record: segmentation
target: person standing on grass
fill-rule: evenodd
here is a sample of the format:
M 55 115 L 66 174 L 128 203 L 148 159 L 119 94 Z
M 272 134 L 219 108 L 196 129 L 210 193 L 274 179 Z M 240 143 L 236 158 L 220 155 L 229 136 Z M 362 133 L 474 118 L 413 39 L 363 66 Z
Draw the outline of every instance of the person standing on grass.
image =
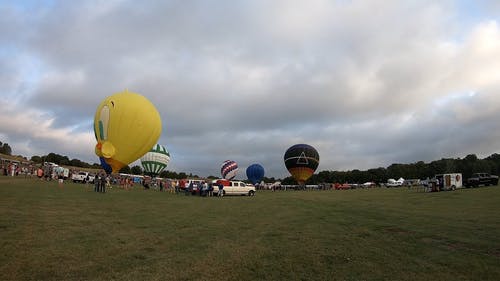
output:
M 41 180 L 43 180 L 43 171 L 41 167 L 40 166 L 37 170 L 37 177 Z
M 127 177 L 123 177 L 123 188 L 124 190 L 128 190 L 128 179 Z
M 106 175 L 106 179 L 105 177 L 106 182 L 106 186 L 107 188 L 111 188 L 111 177 L 110 175 Z
M 94 192 L 99 192 L 100 188 L 100 181 L 99 174 L 96 174 L 94 180 Z
M 50 180 L 50 169 L 48 165 L 45 165 L 43 169 L 43 172 L 45 180 L 48 181 Z
M 63 187 L 64 177 L 63 171 L 64 170 L 60 169 L 56 171 L 58 180 L 59 187 L 61 188 Z
M 218 193 L 218 197 L 223 197 L 224 193 L 223 192 L 224 185 L 221 183 L 220 182 L 218 186 L 219 188 Z
M 214 183 L 210 182 L 208 184 L 208 195 L 206 196 L 211 197 L 213 196 L 213 191 L 214 187 L 213 189 L 213 184 Z
M 173 181 L 172 183 L 173 191 L 176 195 L 177 194 L 179 193 L 179 183 L 177 181 Z
M 191 194 L 193 192 L 194 184 L 192 181 L 189 183 L 187 190 L 186 188 L 188 194 L 185 195 L 187 195 Z
M 204 196 L 206 192 L 206 186 L 205 188 L 206 183 L 205 182 L 201 182 L 198 184 L 199 188 L 198 187 L 200 194 L 198 195 L 203 196 Z
M 206 180 L 204 183 L 203 181 L 204 196 L 208 197 L 208 191 L 209 193 L 208 188 L 209 190 L 208 186 L 208 182 Z
M 106 173 L 105 175 L 102 171 L 101 173 L 100 182 L 100 192 L 105 193 L 106 191 L 106 184 L 107 178 Z

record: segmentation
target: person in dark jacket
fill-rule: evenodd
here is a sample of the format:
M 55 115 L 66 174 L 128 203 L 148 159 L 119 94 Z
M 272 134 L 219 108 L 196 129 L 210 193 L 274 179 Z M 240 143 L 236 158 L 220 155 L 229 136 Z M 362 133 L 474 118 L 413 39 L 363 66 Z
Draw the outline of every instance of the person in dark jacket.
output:
M 218 197 L 223 197 L 224 193 L 223 191 L 224 185 L 221 183 L 220 182 L 218 186 L 219 188 L 218 193 Z
M 94 192 L 99 192 L 100 190 L 100 178 L 99 176 L 101 175 L 97 174 L 96 173 L 94 180 Z
M 102 173 L 101 172 L 100 181 L 100 192 L 105 193 L 106 191 L 106 176 L 107 178 L 106 174 Z

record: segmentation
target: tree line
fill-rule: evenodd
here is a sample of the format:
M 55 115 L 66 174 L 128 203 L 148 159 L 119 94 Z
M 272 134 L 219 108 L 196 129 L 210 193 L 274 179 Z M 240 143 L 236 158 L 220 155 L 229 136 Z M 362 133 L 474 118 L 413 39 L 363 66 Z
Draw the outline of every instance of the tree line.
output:
M 463 178 L 468 178 L 474 173 L 483 172 L 498 175 L 500 174 L 500 154 L 495 153 L 483 159 L 479 159 L 475 154 L 470 154 L 462 159 L 458 158 L 445 158 L 427 163 L 420 161 L 408 164 L 393 164 L 385 168 L 382 167 L 365 170 L 360 170 L 356 169 L 348 171 L 321 171 L 313 175 L 305 184 L 335 183 L 363 183 L 367 182 L 384 183 L 390 178 L 397 179 L 401 177 L 405 179 L 423 179 L 432 178 L 435 174 L 452 173 L 462 173 Z M 102 167 L 97 163 L 89 164 L 77 159 L 70 159 L 66 156 L 59 155 L 54 153 L 50 153 L 45 156 L 33 156 L 30 160 L 36 163 L 51 162 L 61 165 L 65 165 L 78 167 L 99 169 Z M 165 170 L 160 173 L 159 177 L 176 179 L 193 178 L 199 178 L 198 175 L 188 174 L 184 172 L 177 172 Z M 145 174 L 141 166 L 135 165 L 134 167 L 126 166 L 119 171 L 121 173 L 141 175 Z M 295 180 L 291 177 L 287 177 L 282 180 L 282 184 L 296 184 Z M 273 182 L 281 179 L 267 178 L 262 179 L 266 182 Z M 219 177 L 210 175 L 208 179 L 215 179 Z
M 305 184 L 335 183 L 356 183 L 361 184 L 366 182 L 385 183 L 389 179 L 398 179 L 401 177 L 405 179 L 425 179 L 434 177 L 435 174 L 452 173 L 462 173 L 462 177 L 466 179 L 474 173 L 483 172 L 498 175 L 500 174 L 500 154 L 495 153 L 483 159 L 479 159 L 475 154 L 470 154 L 462 159 L 458 158 L 445 158 L 427 163 L 421 161 L 409 164 L 392 164 L 386 168 L 380 167 L 362 171 L 357 169 L 349 171 L 321 171 L 310 178 Z M 286 177 L 281 184 L 296 184 L 292 177 Z
M 470 154 L 463 158 L 445 158 L 427 163 L 420 161 L 408 164 L 393 164 L 385 168 L 382 167 L 369 169 L 364 171 L 356 169 L 348 171 L 321 171 L 313 175 L 305 184 L 335 183 L 363 183 L 367 182 L 384 183 L 390 178 L 397 179 L 401 177 L 405 179 L 423 179 L 432 178 L 435 174 L 450 173 L 462 173 L 463 178 L 469 178 L 473 173 L 482 172 L 498 175 L 500 174 L 500 154 L 495 153 L 483 159 L 479 159 L 475 154 Z M 100 169 L 101 165 L 97 163 L 90 164 L 77 159 L 69 159 L 69 157 L 54 153 L 50 153 L 42 156 L 32 156 L 30 160 L 36 163 L 40 164 L 44 162 L 52 162 L 59 165 L 87 168 Z M 158 175 L 163 178 L 181 179 L 186 178 L 198 178 L 198 175 L 189 174 L 182 172 L 179 173 L 171 171 L 165 170 Z M 120 170 L 120 173 L 143 175 L 144 173 L 142 167 L 136 165 L 132 167 L 126 166 Z M 12 155 L 12 150 L 9 144 L 0 142 L 0 153 L 8 155 Z M 287 177 L 282 180 L 282 184 L 296 184 L 295 180 L 291 177 Z M 264 182 L 273 182 L 281 179 L 269 178 L 264 178 Z M 208 179 L 215 179 L 215 176 L 209 176 Z
M 60 165 L 79 167 L 86 168 L 100 168 L 100 165 L 96 163 L 90 164 L 89 164 L 78 159 L 71 159 L 71 160 L 66 156 L 61 155 L 54 153 L 49 153 L 49 154 L 41 156 L 32 156 L 30 160 L 31 161 L 35 163 L 40 164 L 46 162 L 51 162 Z
M 89 164 L 78 159 L 70 159 L 66 156 L 54 153 L 50 153 L 42 156 L 32 156 L 30 160 L 31 161 L 38 164 L 41 164 L 45 162 L 51 162 L 60 165 L 77 167 L 95 169 L 101 169 L 101 165 L 98 163 Z M 189 177 L 198 177 L 197 175 L 187 174 L 182 172 L 178 173 L 170 171 L 165 170 L 160 173 L 159 177 L 169 178 L 176 179 L 181 179 Z M 131 167 L 127 165 L 120 170 L 119 173 L 131 174 L 138 175 L 143 175 L 144 172 L 141 166 L 135 165 Z

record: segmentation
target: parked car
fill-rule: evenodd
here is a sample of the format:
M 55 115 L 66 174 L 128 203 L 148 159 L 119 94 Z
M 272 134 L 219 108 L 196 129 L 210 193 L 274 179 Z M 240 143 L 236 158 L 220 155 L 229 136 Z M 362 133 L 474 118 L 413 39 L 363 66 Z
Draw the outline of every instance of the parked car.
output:
M 206 181 L 202 179 L 183 179 L 179 181 L 179 189 L 185 192 L 189 192 L 193 195 L 199 194 L 202 183 Z
M 337 190 L 345 190 L 350 189 L 352 188 L 351 184 L 345 183 L 343 184 L 337 183 L 334 184 L 334 189 Z
M 80 172 L 74 174 L 73 173 L 71 178 L 74 183 L 78 182 L 85 183 L 88 181 L 89 183 L 93 183 L 94 181 L 95 176 L 88 173 L 89 172 L 84 172 L 82 171 Z
M 481 185 L 487 186 L 492 185 L 498 185 L 499 177 L 495 175 L 491 175 L 488 173 L 473 173 L 471 177 L 466 180 L 465 185 L 467 187 L 477 187 Z

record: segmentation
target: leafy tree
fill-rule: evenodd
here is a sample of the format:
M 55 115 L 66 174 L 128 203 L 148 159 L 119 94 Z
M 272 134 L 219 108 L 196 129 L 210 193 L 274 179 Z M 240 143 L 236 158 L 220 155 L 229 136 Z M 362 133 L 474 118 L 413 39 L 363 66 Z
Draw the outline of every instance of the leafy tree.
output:
M 472 168 L 472 172 L 475 173 L 483 172 L 490 173 L 493 169 L 493 168 L 490 161 L 484 160 L 477 160 L 479 161 L 474 162 Z
M 68 165 L 78 167 L 88 167 L 91 166 L 87 163 L 80 161 L 82 160 L 76 159 L 72 159 L 70 160 Z
M 68 157 L 65 156 L 61 159 L 60 160 L 59 164 L 62 165 L 66 165 L 67 167 L 70 163 L 70 159 L 69 161 Z
M 463 159 L 467 162 L 474 162 L 478 160 L 477 156 L 474 154 L 470 154 L 468 155 Z
M 170 171 L 165 170 L 164 170 L 160 172 L 159 177 L 164 178 L 173 178 L 168 176 L 170 175 L 169 172 Z
M 12 151 L 12 150 L 8 143 L 3 143 L 3 145 L 0 141 L 0 153 L 6 154 L 7 155 L 11 155 Z
M 298 183 L 293 179 L 294 178 L 290 176 L 285 178 L 281 181 L 282 186 L 283 185 L 294 185 Z
M 367 170 L 370 175 L 370 181 L 374 181 L 376 183 L 386 182 L 388 178 L 386 169 L 381 167 L 373 169 L 371 169 Z
M 493 170 L 490 172 L 496 175 L 500 174 L 500 154 L 495 153 L 490 156 L 484 159 L 493 163 Z
M 131 171 L 131 168 L 127 165 L 125 166 L 119 170 L 119 173 L 129 174 L 133 173 Z
M 31 161 L 37 163 L 42 163 L 42 158 L 39 156 L 32 156 L 30 160 Z
M 186 174 L 184 173 L 178 173 L 171 171 L 167 170 L 163 170 L 159 175 L 159 177 L 165 178 L 176 179 L 182 179 L 187 178 Z M 209 176 L 208 178 L 210 178 Z
M 44 156 L 41 157 L 43 162 L 51 162 L 60 165 L 71 165 L 72 162 L 71 162 L 67 156 L 63 156 L 55 153 L 49 153 L 48 155 Z
M 269 178 L 267 177 L 263 177 L 262 181 L 266 182 L 267 183 L 272 183 L 276 182 L 276 179 L 273 177 Z
M 137 165 L 136 165 L 132 167 L 131 170 L 131 174 L 138 175 L 142 175 L 143 173 L 143 171 L 141 167 Z

